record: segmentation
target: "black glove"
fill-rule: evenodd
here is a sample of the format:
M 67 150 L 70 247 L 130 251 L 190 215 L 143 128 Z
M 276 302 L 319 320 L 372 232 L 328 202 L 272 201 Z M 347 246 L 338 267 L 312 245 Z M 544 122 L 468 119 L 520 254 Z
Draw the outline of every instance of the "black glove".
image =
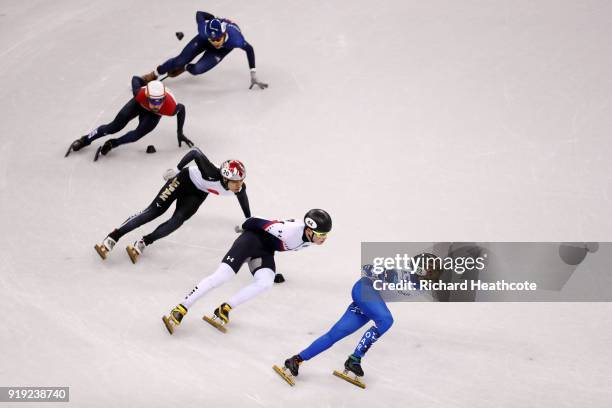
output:
M 194 145 L 194 143 L 189 139 L 181 132 L 179 133 L 177 133 L 178 145 L 180 147 L 182 146 L 182 142 L 185 142 L 189 148 L 193 147 Z
M 281 283 L 285 282 L 284 276 L 280 273 L 276 273 L 274 280 L 274 283 Z

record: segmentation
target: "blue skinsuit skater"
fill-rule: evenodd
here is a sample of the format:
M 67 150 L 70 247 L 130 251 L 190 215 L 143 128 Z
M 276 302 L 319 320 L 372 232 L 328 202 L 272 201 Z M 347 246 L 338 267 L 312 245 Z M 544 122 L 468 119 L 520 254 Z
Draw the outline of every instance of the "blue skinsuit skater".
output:
M 247 56 L 251 78 L 250 89 L 254 86 L 264 89 L 269 86 L 265 83 L 258 81 L 256 74 L 255 55 L 253 47 L 245 39 L 238 25 L 230 20 L 217 17 L 207 12 L 197 11 L 196 18 L 198 33 L 183 49 L 180 54 L 167 60 L 151 72 L 142 77 L 147 81 L 153 80 L 162 75 L 166 74 L 171 77 L 175 77 L 186 71 L 194 75 L 200 75 L 215 67 L 235 48 L 239 48 L 245 51 Z M 195 63 L 191 63 L 199 54 L 203 54 Z
M 345 369 L 360 377 L 364 375 L 361 365 L 361 360 L 374 343 L 385 333 L 390 329 L 393 323 L 393 318 L 385 302 L 378 291 L 373 288 L 372 280 L 368 276 L 363 276 L 353 285 L 351 293 L 352 302 L 339 320 L 333 325 L 329 331 L 317 339 L 309 346 L 298 354 L 285 361 L 285 368 L 289 370 L 293 376 L 297 376 L 300 363 L 309 360 L 328 349 L 338 341 L 360 329 L 370 321 L 375 323 L 365 331 L 352 354 L 348 358 L 345 363 Z M 367 265 L 362 270 L 363 274 L 372 265 Z

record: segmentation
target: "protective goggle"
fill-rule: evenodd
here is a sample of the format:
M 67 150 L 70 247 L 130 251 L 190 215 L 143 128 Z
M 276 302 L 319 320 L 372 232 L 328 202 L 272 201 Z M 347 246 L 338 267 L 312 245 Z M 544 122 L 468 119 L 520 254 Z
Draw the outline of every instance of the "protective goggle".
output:
M 312 230 L 314 236 L 320 237 L 321 238 L 325 238 L 330 233 L 328 232 L 318 232 L 314 230 Z
M 151 106 L 160 107 L 163 103 L 165 99 L 166 98 L 148 98 L 148 102 Z
M 209 37 L 209 41 L 212 45 L 216 47 L 220 47 L 225 42 L 226 34 L 227 33 L 222 33 L 217 37 L 212 37 L 214 36 Z

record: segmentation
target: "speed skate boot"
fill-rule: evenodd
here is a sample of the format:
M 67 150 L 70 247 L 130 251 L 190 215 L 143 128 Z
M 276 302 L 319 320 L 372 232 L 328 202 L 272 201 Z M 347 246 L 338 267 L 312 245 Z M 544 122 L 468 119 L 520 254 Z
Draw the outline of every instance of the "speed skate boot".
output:
M 105 260 L 107 257 L 109 252 L 112 250 L 116 243 L 116 241 L 110 237 L 107 236 L 103 241 L 102 244 L 95 244 L 94 248 L 102 259 Z
M 346 361 L 344 365 L 345 366 L 345 370 L 347 370 L 353 373 L 357 376 L 360 377 L 364 376 L 364 372 L 362 368 L 361 367 L 361 358 L 357 357 L 353 355 L 350 355 Z
M 72 151 L 77 151 L 91 144 L 89 140 L 88 135 L 85 135 L 77 139 L 73 142 L 71 144 L 65 155 L 66 158 Z
M 303 360 L 299 355 L 295 355 L 284 361 L 285 368 L 289 370 L 293 376 L 298 376 L 299 370 L 299 366 L 303 361 Z
M 168 316 L 163 316 L 162 319 L 166 327 L 170 334 L 173 334 L 176 326 L 180 325 L 180 323 L 187 312 L 187 308 L 181 304 L 179 304 L 172 310 Z
M 127 245 L 126 250 L 133 264 L 136 264 L 137 260 L 144 250 L 146 246 L 144 239 L 141 238 L 141 239 L 135 242 L 134 245 Z
M 216 318 L 221 320 L 223 325 L 229 323 L 229 313 L 232 309 L 230 305 L 226 303 L 222 303 L 214 312 L 214 314 Z
M 286 382 L 292 386 L 296 385 L 295 384 L 295 378 L 298 374 L 299 369 L 299 365 L 304 361 L 299 355 L 295 355 L 284 361 L 284 367 L 281 368 L 273 364 L 273 370 L 283 378 Z
M 98 147 L 94 157 L 94 161 L 97 161 L 100 155 L 106 156 L 113 148 L 113 141 L 117 140 L 115 139 L 110 139 L 105 142 L 102 146 Z
M 114 147 L 112 141 L 113 143 L 114 139 L 109 139 L 111 140 L 107 140 L 101 147 L 100 153 L 103 155 L 105 155 L 109 153 L 112 149 Z
M 212 317 L 205 315 L 201 318 L 205 321 L 223 333 L 227 333 L 227 328 L 225 327 L 229 321 L 229 313 L 232 309 L 230 305 L 226 303 L 222 303 L 219 307 L 214 310 Z
M 357 357 L 351 354 L 346 361 L 344 365 L 345 368 L 342 373 L 335 371 L 333 373 L 334 375 L 343 379 L 348 382 L 361 388 L 366 388 L 365 384 L 362 380 L 364 373 L 361 367 L 361 358 Z

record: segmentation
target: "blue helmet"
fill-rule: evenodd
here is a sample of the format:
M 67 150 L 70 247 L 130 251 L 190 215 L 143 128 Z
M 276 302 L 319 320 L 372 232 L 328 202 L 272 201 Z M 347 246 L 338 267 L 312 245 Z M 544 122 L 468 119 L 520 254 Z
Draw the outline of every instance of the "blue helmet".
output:
M 361 273 L 363 277 L 372 278 L 376 277 L 375 276 L 374 271 L 373 273 L 374 267 L 372 264 L 365 264 L 367 265 L 362 265 Z
M 225 34 L 226 28 L 226 24 L 220 20 L 216 18 L 210 20 L 206 23 L 205 30 L 204 30 L 207 37 L 213 40 L 217 40 L 221 38 Z

